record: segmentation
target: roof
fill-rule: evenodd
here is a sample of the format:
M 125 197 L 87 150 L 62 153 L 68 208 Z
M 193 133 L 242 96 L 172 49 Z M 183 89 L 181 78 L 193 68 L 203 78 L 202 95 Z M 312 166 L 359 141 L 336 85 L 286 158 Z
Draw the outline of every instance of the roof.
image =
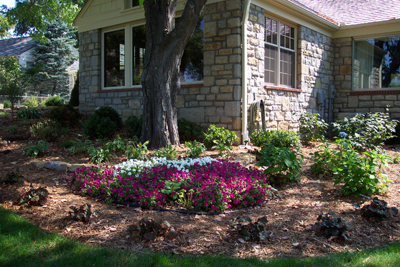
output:
M 30 49 L 33 48 L 34 42 L 31 37 L 22 37 L 20 38 L 13 38 L 0 40 L 0 57 L 5 56 L 16 56 L 20 55 Z
M 400 18 L 400 0 L 289 0 L 300 5 L 301 6 L 327 18 L 346 25 L 352 25 L 391 20 Z
M 79 70 L 79 59 L 75 61 L 69 66 L 67 68 L 68 71 L 72 71 Z

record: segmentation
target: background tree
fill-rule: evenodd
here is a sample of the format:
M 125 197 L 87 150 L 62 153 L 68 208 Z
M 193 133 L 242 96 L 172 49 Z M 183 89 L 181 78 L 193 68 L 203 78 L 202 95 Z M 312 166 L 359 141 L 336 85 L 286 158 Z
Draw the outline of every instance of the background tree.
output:
M 0 39 L 7 37 L 8 37 L 11 35 L 8 31 L 15 26 L 9 21 L 5 15 L 7 10 L 7 6 L 3 5 L 1 6 L 0 7 Z
M 14 57 L 10 57 L 6 58 L 0 58 L 0 95 L 4 95 L 8 98 L 11 103 L 11 109 L 12 113 L 11 118 L 13 119 L 14 115 L 14 111 L 15 103 L 22 98 L 22 96 L 24 93 L 23 80 L 23 76 L 20 67 L 16 58 Z
M 53 94 L 63 92 L 68 92 L 68 73 L 65 69 L 77 59 L 75 46 L 76 42 L 74 38 L 75 32 L 68 27 L 68 25 L 59 19 L 57 19 L 52 22 L 48 23 L 48 27 L 46 32 L 44 32 L 44 36 L 48 41 L 44 43 L 40 42 L 36 42 L 34 48 L 34 53 L 37 57 L 32 68 L 28 72 L 31 77 L 31 83 L 43 93 L 44 92 Z

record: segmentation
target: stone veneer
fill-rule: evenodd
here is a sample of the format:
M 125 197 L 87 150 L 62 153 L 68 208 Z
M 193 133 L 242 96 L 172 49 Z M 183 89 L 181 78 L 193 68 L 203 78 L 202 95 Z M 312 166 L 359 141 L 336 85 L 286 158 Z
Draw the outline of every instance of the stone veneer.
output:
M 327 105 L 317 103 L 317 97 L 318 93 L 322 93 L 323 99 L 327 99 L 328 89 L 333 80 L 333 50 L 331 38 L 302 26 L 298 26 L 297 33 L 298 44 L 297 47 L 297 88 L 281 88 L 269 86 L 264 86 L 264 47 L 265 17 L 267 15 L 263 9 L 255 5 L 251 5 L 250 17 L 247 23 L 248 37 L 248 48 L 247 52 L 248 60 L 248 71 L 250 74 L 247 82 L 248 88 L 247 92 L 249 107 L 253 101 L 263 100 L 266 106 L 266 111 L 267 129 L 292 130 L 297 130 L 299 126 L 299 117 L 301 113 L 306 112 L 320 113 L 321 117 L 327 114 Z

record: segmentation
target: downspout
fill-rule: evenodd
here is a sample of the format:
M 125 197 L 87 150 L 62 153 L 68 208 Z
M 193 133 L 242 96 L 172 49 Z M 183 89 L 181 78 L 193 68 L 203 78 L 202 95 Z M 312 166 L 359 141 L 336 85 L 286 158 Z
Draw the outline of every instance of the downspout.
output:
M 242 143 L 244 144 L 246 139 L 248 139 L 248 135 L 247 126 L 248 122 L 247 120 L 248 116 L 247 107 L 247 24 L 251 2 L 251 0 L 245 0 L 245 4 L 242 21 Z

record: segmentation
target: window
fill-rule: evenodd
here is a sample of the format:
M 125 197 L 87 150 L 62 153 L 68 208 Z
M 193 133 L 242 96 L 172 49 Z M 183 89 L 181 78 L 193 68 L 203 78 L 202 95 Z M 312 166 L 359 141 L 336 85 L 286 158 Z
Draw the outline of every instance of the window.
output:
M 104 81 L 104 87 L 120 87 L 125 85 L 125 29 L 109 32 L 104 33 L 104 51 L 103 55 L 104 61 L 103 75 Z
M 141 26 L 137 27 L 132 27 L 132 85 L 140 85 L 141 75 L 143 71 L 143 64 L 145 49 L 145 43 L 146 39 L 145 30 L 145 26 Z
M 400 36 L 393 36 L 391 37 L 383 37 L 371 39 L 360 39 L 354 41 L 353 77 L 353 89 L 365 89 L 388 88 L 400 87 Z
M 266 17 L 265 28 L 265 83 L 276 86 L 295 87 L 295 34 L 294 28 L 282 22 Z

